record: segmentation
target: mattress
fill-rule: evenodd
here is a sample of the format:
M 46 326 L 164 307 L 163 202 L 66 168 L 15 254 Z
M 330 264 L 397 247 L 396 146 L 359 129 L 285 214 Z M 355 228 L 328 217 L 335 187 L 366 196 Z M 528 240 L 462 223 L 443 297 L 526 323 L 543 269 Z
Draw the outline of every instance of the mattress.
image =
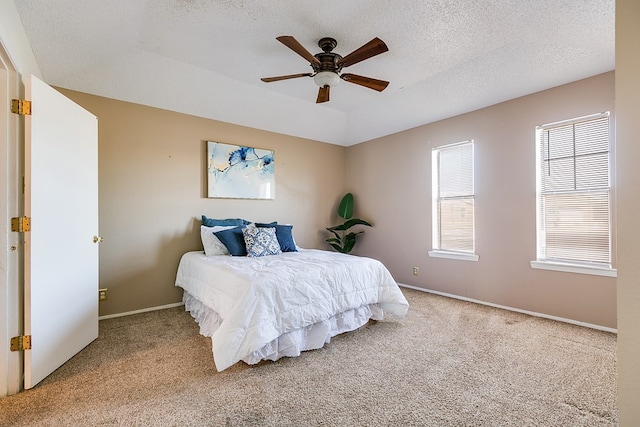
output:
M 205 256 L 203 252 L 188 252 L 182 256 L 176 277 L 176 285 L 184 289 L 184 305 L 200 326 L 200 333 L 212 338 L 212 348 L 216 368 L 221 371 L 240 361 L 253 364 L 259 361 L 298 356 L 302 351 L 320 348 L 334 336 L 363 326 L 369 319 L 382 320 L 388 316 L 402 318 L 407 314 L 408 304 L 397 284 L 383 264 L 374 259 L 320 250 L 302 249 L 297 252 L 261 257 Z

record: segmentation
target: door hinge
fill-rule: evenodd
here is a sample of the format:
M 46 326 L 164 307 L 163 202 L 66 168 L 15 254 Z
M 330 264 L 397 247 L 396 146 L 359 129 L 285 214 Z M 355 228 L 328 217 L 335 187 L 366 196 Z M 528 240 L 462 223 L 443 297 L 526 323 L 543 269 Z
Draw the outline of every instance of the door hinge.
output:
M 29 232 L 30 230 L 30 217 L 14 217 L 12 218 L 11 219 L 11 231 L 14 232 Z
M 11 99 L 11 112 L 15 114 L 24 115 L 31 115 L 31 101 L 16 99 Z
M 16 351 L 31 350 L 31 338 L 30 334 L 25 336 L 20 336 L 12 337 L 10 341 L 10 351 Z

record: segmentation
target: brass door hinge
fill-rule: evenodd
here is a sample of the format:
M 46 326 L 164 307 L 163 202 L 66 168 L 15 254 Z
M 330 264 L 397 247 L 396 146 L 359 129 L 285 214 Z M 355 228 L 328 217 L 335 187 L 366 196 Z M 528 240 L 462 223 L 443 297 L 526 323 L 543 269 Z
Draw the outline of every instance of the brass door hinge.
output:
M 14 232 L 29 232 L 30 230 L 30 217 L 14 217 L 12 218 L 11 219 L 11 231 Z
M 25 336 L 20 336 L 12 337 L 10 341 L 10 351 L 16 351 L 31 350 L 31 338 L 30 334 Z
M 15 114 L 24 115 L 31 115 L 31 101 L 16 99 L 11 99 L 11 112 Z

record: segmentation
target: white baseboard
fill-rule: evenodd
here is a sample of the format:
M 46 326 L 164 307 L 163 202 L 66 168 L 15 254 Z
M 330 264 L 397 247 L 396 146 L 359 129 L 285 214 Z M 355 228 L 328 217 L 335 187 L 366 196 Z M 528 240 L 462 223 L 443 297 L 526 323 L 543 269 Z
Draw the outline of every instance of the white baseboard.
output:
M 160 306 L 146 308 L 127 312 L 113 314 L 101 316 L 97 320 L 102 320 L 126 316 L 143 313 L 153 311 L 183 306 L 184 305 L 183 301 L 178 303 L 174 303 Z
M 559 317 L 531 311 L 491 303 L 451 294 L 427 289 L 405 284 L 398 283 L 399 286 L 409 288 L 415 290 L 438 295 L 446 297 L 465 301 L 488 306 L 500 309 L 512 311 L 529 315 L 576 325 L 607 332 L 616 333 L 617 335 L 617 329 L 602 326 Z
M 500 309 L 512 311 L 529 315 L 576 325 L 589 328 L 617 334 L 617 329 L 602 326 L 574 320 L 516 308 L 477 300 L 470 298 L 428 289 L 400 283 L 397 285 L 415 290 L 442 296 L 488 306 Z M 121 317 L 147 312 L 183 306 L 183 302 L 169 304 L 126 312 L 100 316 L 99 320 Z

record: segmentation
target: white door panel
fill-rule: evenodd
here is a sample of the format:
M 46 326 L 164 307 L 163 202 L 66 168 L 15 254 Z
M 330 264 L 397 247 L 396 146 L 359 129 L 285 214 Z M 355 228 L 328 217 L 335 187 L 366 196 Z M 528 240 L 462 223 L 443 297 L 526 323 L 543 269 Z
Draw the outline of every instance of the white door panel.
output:
M 25 369 L 24 388 L 31 388 L 64 363 L 98 336 L 98 244 L 93 242 L 93 235 L 98 236 L 98 181 L 97 118 L 43 82 L 32 76 L 25 80 L 26 99 L 32 101 L 32 114 L 25 117 L 25 215 L 31 218 L 31 231 L 25 234 L 25 335 L 31 335 L 32 349 L 25 351 Z

